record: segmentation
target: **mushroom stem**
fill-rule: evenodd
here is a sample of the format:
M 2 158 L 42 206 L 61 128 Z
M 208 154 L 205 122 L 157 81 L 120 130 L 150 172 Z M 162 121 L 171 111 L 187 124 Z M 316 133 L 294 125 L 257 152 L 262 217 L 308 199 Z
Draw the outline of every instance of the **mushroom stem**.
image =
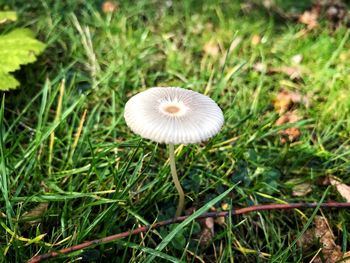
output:
M 173 181 L 177 190 L 179 194 L 179 199 L 178 206 L 176 212 L 176 217 L 180 216 L 182 212 L 184 205 L 184 192 L 179 181 L 176 170 L 175 161 L 175 157 L 174 144 L 169 144 L 169 150 L 170 164 Z

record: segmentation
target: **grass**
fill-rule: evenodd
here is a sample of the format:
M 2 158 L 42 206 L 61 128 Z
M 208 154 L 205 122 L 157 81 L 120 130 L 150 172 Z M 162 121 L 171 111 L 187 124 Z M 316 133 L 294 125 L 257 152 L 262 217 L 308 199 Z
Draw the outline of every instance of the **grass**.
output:
M 335 175 L 350 185 L 350 145 L 349 44 L 349 32 L 344 26 L 332 32 L 324 21 L 319 28 L 301 37 L 299 33 L 305 26 L 289 21 L 284 21 L 257 8 L 243 12 L 239 1 L 182 1 L 121 1 L 115 14 L 103 14 L 100 1 L 44 1 L 6 1 L 0 7 L 16 10 L 20 18 L 17 24 L 7 25 L 5 31 L 17 26 L 31 27 L 48 47 L 36 64 L 24 68 L 17 74 L 22 84 L 21 90 L 3 94 L 0 115 L 1 190 L 0 229 L 0 250 L 3 261 L 22 262 L 35 255 L 124 231 L 174 216 L 177 203 L 177 193 L 170 176 L 166 147 L 140 138 L 130 131 L 123 120 L 123 106 L 131 95 L 152 86 L 179 86 L 207 94 L 215 100 L 224 111 L 225 124 L 220 134 L 205 144 L 178 146 L 177 156 L 180 179 L 186 193 L 186 208 L 200 208 L 236 184 L 234 190 L 214 206 L 220 210 L 223 203 L 234 207 L 276 202 L 319 202 L 324 195 L 324 200 L 344 201 L 335 189 L 317 183 L 322 176 Z M 274 211 L 229 218 L 225 226 L 215 226 L 215 234 L 209 246 L 200 246 L 195 238 L 199 231 L 198 223 L 191 223 L 185 227 L 172 226 L 61 257 L 53 262 L 83 260 L 90 262 L 146 262 L 155 256 L 154 262 L 235 262 L 300 262 L 311 259 L 320 247 L 316 245 L 312 251 L 304 251 L 295 242 L 313 211 L 294 212 Z M 275 126 L 278 115 L 273 108 L 273 100 L 282 87 L 307 95 L 311 102 L 311 107 L 299 106 L 298 110 L 303 119 L 296 124 L 301 131 L 301 138 L 294 143 L 282 144 L 277 132 L 283 128 Z M 335 233 L 337 242 L 344 252 L 349 250 L 350 212 L 345 210 L 323 210 Z M 292 56 L 302 54 L 303 79 L 295 82 L 283 73 L 268 74 L 254 70 L 254 64 L 261 62 L 271 67 L 290 66 Z M 313 192 L 301 197 L 292 196 L 293 186 L 303 182 L 311 183 Z M 203 51 L 203 47 L 211 41 L 217 50 L 212 55 Z M 258 45 L 251 44 L 254 34 L 262 38 Z M 168 234 L 176 228 L 179 232 L 174 236 Z

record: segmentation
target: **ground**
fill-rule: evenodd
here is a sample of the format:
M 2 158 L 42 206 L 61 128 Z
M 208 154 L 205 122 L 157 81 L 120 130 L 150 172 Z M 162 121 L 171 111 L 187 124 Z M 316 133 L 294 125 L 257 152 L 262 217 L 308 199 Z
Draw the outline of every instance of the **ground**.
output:
M 198 145 L 178 145 L 176 158 L 180 179 L 186 194 L 185 206 L 188 211 L 197 210 L 234 185 L 233 190 L 212 207 L 218 211 L 234 207 L 245 207 L 256 204 L 333 201 L 344 202 L 344 198 L 329 182 L 329 176 L 335 176 L 350 185 L 350 151 L 349 32 L 345 25 L 336 25 L 320 15 L 315 26 L 282 16 L 276 9 L 244 1 L 130 1 L 111 2 L 110 10 L 103 10 L 103 1 L 18 1 L 1 2 L 0 9 L 17 10 L 19 21 L 1 27 L 2 32 L 21 26 L 31 28 L 47 47 L 36 63 L 22 68 L 16 75 L 22 84 L 19 90 L 4 93 L 0 117 L 1 174 L 0 247 L 4 262 L 23 262 L 36 254 L 64 248 L 90 240 L 107 236 L 172 217 L 175 213 L 178 195 L 171 180 L 166 146 L 142 139 L 126 126 L 123 116 L 123 106 L 132 95 L 153 86 L 179 86 L 203 93 L 215 100 L 224 112 L 225 122 L 221 132 L 209 141 Z M 322 243 L 316 236 L 307 249 L 298 243 L 304 230 L 313 228 L 315 215 L 324 216 L 333 232 L 335 244 L 344 252 L 350 250 L 350 211 L 345 209 L 317 210 L 267 211 L 229 217 L 225 222 L 215 222 L 214 233 L 205 244 L 197 240 L 206 231 L 196 221 L 181 230 L 160 253 L 156 248 L 176 225 L 169 226 L 60 257 L 53 262 L 83 260 L 90 262 L 145 262 L 155 255 L 154 262 L 304 262 L 309 262 L 320 250 Z M 283 12 L 303 13 L 312 4 L 277 1 L 276 6 Z

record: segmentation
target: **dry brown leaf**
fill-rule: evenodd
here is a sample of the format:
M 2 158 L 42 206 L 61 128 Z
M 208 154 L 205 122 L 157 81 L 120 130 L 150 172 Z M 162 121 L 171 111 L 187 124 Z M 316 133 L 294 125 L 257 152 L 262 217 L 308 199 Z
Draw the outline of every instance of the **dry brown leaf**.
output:
M 314 220 L 315 224 L 315 236 L 323 246 L 322 251 L 323 257 L 325 260 L 324 262 L 319 256 L 315 258 L 314 262 L 320 263 L 323 262 L 330 263 L 334 263 L 339 260 L 343 257 L 343 254 L 339 245 L 336 245 L 335 241 L 335 237 L 332 231 L 329 226 L 328 222 L 326 218 L 321 216 L 316 216 Z
M 111 13 L 115 12 L 118 8 L 118 7 L 117 3 L 116 3 L 112 1 L 104 1 L 102 5 L 102 9 L 103 13 L 108 14 L 106 13 Z
M 336 187 L 337 190 L 342 197 L 348 202 L 350 202 L 350 186 L 347 185 L 343 183 L 342 182 L 339 178 L 332 176 L 330 176 L 329 179 L 330 184 Z
M 309 105 L 309 101 L 307 97 L 302 95 L 297 92 L 293 92 L 285 90 L 281 90 L 273 101 L 275 110 L 279 113 L 280 117 L 276 121 L 275 125 L 279 126 L 283 124 L 299 122 L 298 121 L 302 118 L 298 115 L 296 110 L 292 111 L 292 107 L 297 104 L 304 104 L 307 108 Z M 281 136 L 280 140 L 282 144 L 289 142 L 294 142 L 298 140 L 301 134 L 300 129 L 296 127 L 290 127 L 278 132 Z
M 202 218 L 204 219 L 199 219 L 198 221 L 201 227 L 201 231 L 199 234 L 199 244 L 203 247 L 207 247 L 211 242 L 214 236 L 214 218 Z M 217 210 L 213 207 L 209 210 L 211 211 L 215 211 Z
M 203 48 L 203 50 L 205 53 L 206 54 L 213 57 L 217 57 L 219 53 L 219 47 L 217 43 L 216 43 L 212 40 L 211 40 L 205 44 Z
M 207 228 L 203 228 L 200 233 L 199 238 L 199 242 L 200 246 L 204 248 L 208 246 L 211 242 L 213 238 L 213 235 L 211 230 Z
M 261 43 L 261 37 L 258 35 L 253 35 L 251 39 L 251 44 L 254 46 L 256 46 Z
M 292 111 L 285 112 L 283 115 L 281 115 L 279 119 L 278 118 L 275 124 L 278 126 L 282 125 L 283 124 L 290 123 L 294 123 L 298 122 L 301 118 L 298 114 L 296 110 Z
M 299 128 L 295 127 L 290 127 L 280 131 L 279 133 L 281 136 L 280 140 L 281 140 L 282 145 L 288 142 L 294 142 L 298 140 L 301 134 Z M 274 123 L 278 126 L 288 123 L 294 123 L 302 119 L 298 116 L 296 111 L 289 111 L 280 116 L 280 118 Z
M 340 262 L 343 263 L 350 263 L 350 251 L 349 251 L 345 253 L 344 254 L 342 259 L 344 260 Z
M 315 236 L 314 229 L 310 229 L 306 231 L 305 232 L 297 241 L 297 244 L 298 246 L 303 248 L 303 250 L 309 250 L 313 245 L 315 240 Z
M 205 218 L 198 220 L 198 221 L 201 227 L 201 231 L 199 234 L 199 242 L 202 247 L 207 247 L 211 242 L 214 236 L 214 218 Z
M 22 220 L 27 221 L 28 221 L 29 224 L 33 224 L 39 222 L 42 216 L 44 215 L 48 208 L 49 203 L 45 202 L 46 203 L 41 203 L 29 211 L 24 213 L 21 218 Z
M 317 7 L 315 6 L 310 10 L 305 11 L 302 15 L 299 16 L 299 22 L 305 24 L 309 30 L 313 29 L 318 26 L 318 21 L 317 21 L 320 14 L 320 9 Z
M 300 79 L 302 76 L 302 70 L 300 67 L 296 66 L 283 66 L 279 67 L 276 67 L 270 68 L 268 72 L 271 73 L 282 73 L 288 75 L 292 80 L 296 79 Z
M 301 134 L 300 130 L 299 129 L 295 127 L 291 127 L 281 131 L 280 134 L 281 136 L 280 140 L 282 144 L 284 144 L 290 142 L 294 142 L 298 140 Z
M 339 1 L 333 0 L 328 3 L 326 3 L 325 9 L 326 7 L 325 13 L 327 18 L 332 24 L 333 31 L 335 29 L 340 25 L 339 24 L 343 22 L 349 21 L 349 14 L 347 5 L 342 1 Z
M 314 245 L 318 244 L 318 243 L 322 245 L 320 253 L 322 253 L 322 258 L 318 255 L 314 258 L 312 262 L 321 263 L 334 263 L 339 260 L 343 257 L 340 246 L 335 243 L 335 237 L 330 227 L 326 218 L 321 216 L 316 216 L 314 219 L 314 228 L 307 230 L 298 242 L 299 246 L 303 247 L 304 250 L 308 250 Z
M 280 114 L 280 115 L 284 113 L 292 107 L 293 103 L 292 99 L 288 91 L 282 90 L 283 91 L 279 92 L 274 101 L 273 100 L 275 110 Z M 283 123 L 285 123 L 284 121 Z
M 330 185 L 330 181 L 329 176 L 324 176 L 317 178 L 316 183 L 316 184 L 322 186 L 326 186 Z
M 276 110 L 279 114 L 282 114 L 288 110 L 295 104 L 302 104 L 306 107 L 310 107 L 310 102 L 307 96 L 303 95 L 298 92 L 294 92 L 286 90 L 281 90 L 277 95 L 273 102 L 274 102 L 274 106 Z

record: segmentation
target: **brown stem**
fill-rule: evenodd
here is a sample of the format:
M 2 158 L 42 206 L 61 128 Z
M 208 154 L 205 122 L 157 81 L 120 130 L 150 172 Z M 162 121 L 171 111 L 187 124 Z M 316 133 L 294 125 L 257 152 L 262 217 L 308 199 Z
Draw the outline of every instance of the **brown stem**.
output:
M 140 233 L 145 232 L 151 229 L 155 229 L 163 226 L 181 222 L 188 218 L 188 216 L 181 216 L 177 217 L 163 221 L 158 222 L 152 225 L 143 226 L 130 231 L 128 231 L 98 239 L 87 241 L 83 243 L 66 248 L 60 250 L 56 252 L 55 251 L 33 257 L 26 263 L 36 263 L 46 259 L 56 257 L 63 254 L 67 254 L 72 252 L 90 247 L 90 246 L 113 241 L 126 237 Z M 244 214 L 256 211 L 271 210 L 285 210 L 294 209 L 309 208 L 313 208 L 317 207 L 318 203 L 293 203 L 289 204 L 278 204 L 256 205 L 244 208 L 232 209 L 231 211 L 217 212 L 212 212 L 204 213 L 196 219 L 205 218 L 210 218 L 225 217 L 229 215 L 229 214 L 236 215 Z M 350 208 L 350 202 L 346 203 L 329 202 L 320 205 L 321 208 Z

